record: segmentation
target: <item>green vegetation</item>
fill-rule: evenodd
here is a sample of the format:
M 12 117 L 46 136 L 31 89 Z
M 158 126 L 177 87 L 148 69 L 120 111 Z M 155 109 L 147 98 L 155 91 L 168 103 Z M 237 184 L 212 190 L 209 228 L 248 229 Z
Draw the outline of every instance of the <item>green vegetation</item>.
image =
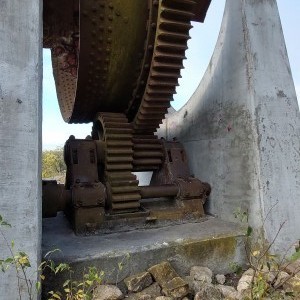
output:
M 47 150 L 43 151 L 42 156 L 42 178 L 53 178 L 53 177 L 62 175 L 65 172 L 66 168 L 63 155 L 63 148 L 57 148 L 54 150 Z
M 93 291 L 97 285 L 101 283 L 104 275 L 104 271 L 99 271 L 97 268 L 93 267 L 88 268 L 87 272 L 84 272 L 82 279 L 79 281 L 72 280 L 72 269 L 68 264 L 62 263 L 56 265 L 52 259 L 51 261 L 51 254 L 60 250 L 56 249 L 47 253 L 44 257 L 42 263 L 38 266 L 37 270 L 33 270 L 30 261 L 29 256 L 23 251 L 16 250 L 14 241 L 9 241 L 5 232 L 8 229 L 12 226 L 0 216 L 0 235 L 4 242 L 3 246 L 7 248 L 9 253 L 8 257 L 0 257 L 0 270 L 4 273 L 8 271 L 11 267 L 15 272 L 17 280 L 18 299 L 21 300 L 24 298 L 31 300 L 37 299 L 40 292 L 43 281 L 47 280 L 45 273 L 49 274 L 49 272 L 55 275 L 62 272 L 69 272 L 68 280 L 62 283 L 61 290 L 59 291 L 50 291 L 48 300 L 91 300 L 93 296 Z M 36 280 L 32 278 L 38 278 Z M 25 291 L 23 288 L 25 285 Z

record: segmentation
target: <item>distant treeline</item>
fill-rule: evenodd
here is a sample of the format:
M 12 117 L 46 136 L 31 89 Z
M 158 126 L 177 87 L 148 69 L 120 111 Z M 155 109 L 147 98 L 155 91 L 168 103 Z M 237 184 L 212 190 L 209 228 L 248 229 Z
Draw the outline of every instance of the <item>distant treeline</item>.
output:
M 66 166 L 64 161 L 63 152 L 63 148 L 57 148 L 54 150 L 47 150 L 43 151 L 42 156 L 42 177 L 45 178 L 51 178 L 62 175 L 66 170 Z

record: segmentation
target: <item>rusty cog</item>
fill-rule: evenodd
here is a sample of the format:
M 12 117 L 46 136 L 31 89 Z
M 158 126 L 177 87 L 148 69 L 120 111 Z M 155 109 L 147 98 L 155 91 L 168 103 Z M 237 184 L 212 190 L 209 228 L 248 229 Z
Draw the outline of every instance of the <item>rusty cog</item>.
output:
M 104 157 L 104 174 L 100 175 L 108 190 L 107 194 L 109 198 L 108 201 L 108 208 L 111 213 L 130 212 L 139 210 L 141 197 L 139 192 L 138 181 L 132 172 L 133 168 L 133 154 L 132 131 L 132 125 L 128 121 L 125 115 L 120 113 L 107 113 L 99 113 L 93 127 L 93 137 L 98 136 L 98 138 L 105 142 Z

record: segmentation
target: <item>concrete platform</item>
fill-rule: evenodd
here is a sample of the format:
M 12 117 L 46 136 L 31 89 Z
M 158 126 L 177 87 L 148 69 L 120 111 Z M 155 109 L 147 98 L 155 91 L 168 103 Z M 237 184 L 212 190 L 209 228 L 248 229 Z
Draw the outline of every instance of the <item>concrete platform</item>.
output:
M 71 229 L 65 217 L 62 214 L 55 218 L 43 220 L 43 239 L 42 248 L 44 254 L 53 249 L 60 249 L 60 251 L 53 254 L 52 259 L 57 262 L 66 262 L 71 264 L 74 271 L 73 277 L 78 278 L 82 276 L 83 270 L 91 266 L 95 266 L 105 272 L 105 282 L 115 283 L 132 274 L 142 271 L 155 264 L 165 260 L 169 260 L 180 275 L 188 274 L 190 267 L 196 265 L 201 265 L 209 267 L 215 272 L 226 273 L 231 271 L 229 265 L 233 262 L 245 264 L 244 245 L 243 241 L 245 230 L 234 223 L 228 223 L 212 217 L 206 217 L 200 222 L 181 224 L 175 224 L 161 228 L 148 229 L 91 236 L 76 236 Z M 47 286 L 44 287 L 44 291 L 54 289 L 58 280 L 64 280 L 63 276 L 53 278 L 48 276 Z M 121 271 L 117 266 L 121 261 L 124 266 Z

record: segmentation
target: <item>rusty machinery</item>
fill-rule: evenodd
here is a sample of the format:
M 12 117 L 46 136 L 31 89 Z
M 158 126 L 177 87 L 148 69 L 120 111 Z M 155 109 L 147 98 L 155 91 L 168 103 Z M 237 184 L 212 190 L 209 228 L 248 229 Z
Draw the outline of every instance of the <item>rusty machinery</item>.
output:
M 45 217 L 55 216 L 57 211 L 64 210 L 71 221 L 76 233 L 94 232 L 113 228 L 117 229 L 136 224 L 152 224 L 170 220 L 197 219 L 204 215 L 203 206 L 210 192 L 210 185 L 190 175 L 186 154 L 180 142 L 158 139 L 155 133 L 167 112 L 180 76 L 192 21 L 203 22 L 211 0 L 44 0 L 44 48 L 51 48 L 53 70 L 61 113 L 65 121 L 71 123 L 84 123 L 93 122 L 92 134 L 85 139 L 77 139 L 72 135 L 65 144 L 64 153 L 67 169 L 65 186 L 53 181 L 43 181 L 43 213 Z M 133 172 L 153 171 L 153 175 L 149 186 L 139 186 L 136 176 Z

